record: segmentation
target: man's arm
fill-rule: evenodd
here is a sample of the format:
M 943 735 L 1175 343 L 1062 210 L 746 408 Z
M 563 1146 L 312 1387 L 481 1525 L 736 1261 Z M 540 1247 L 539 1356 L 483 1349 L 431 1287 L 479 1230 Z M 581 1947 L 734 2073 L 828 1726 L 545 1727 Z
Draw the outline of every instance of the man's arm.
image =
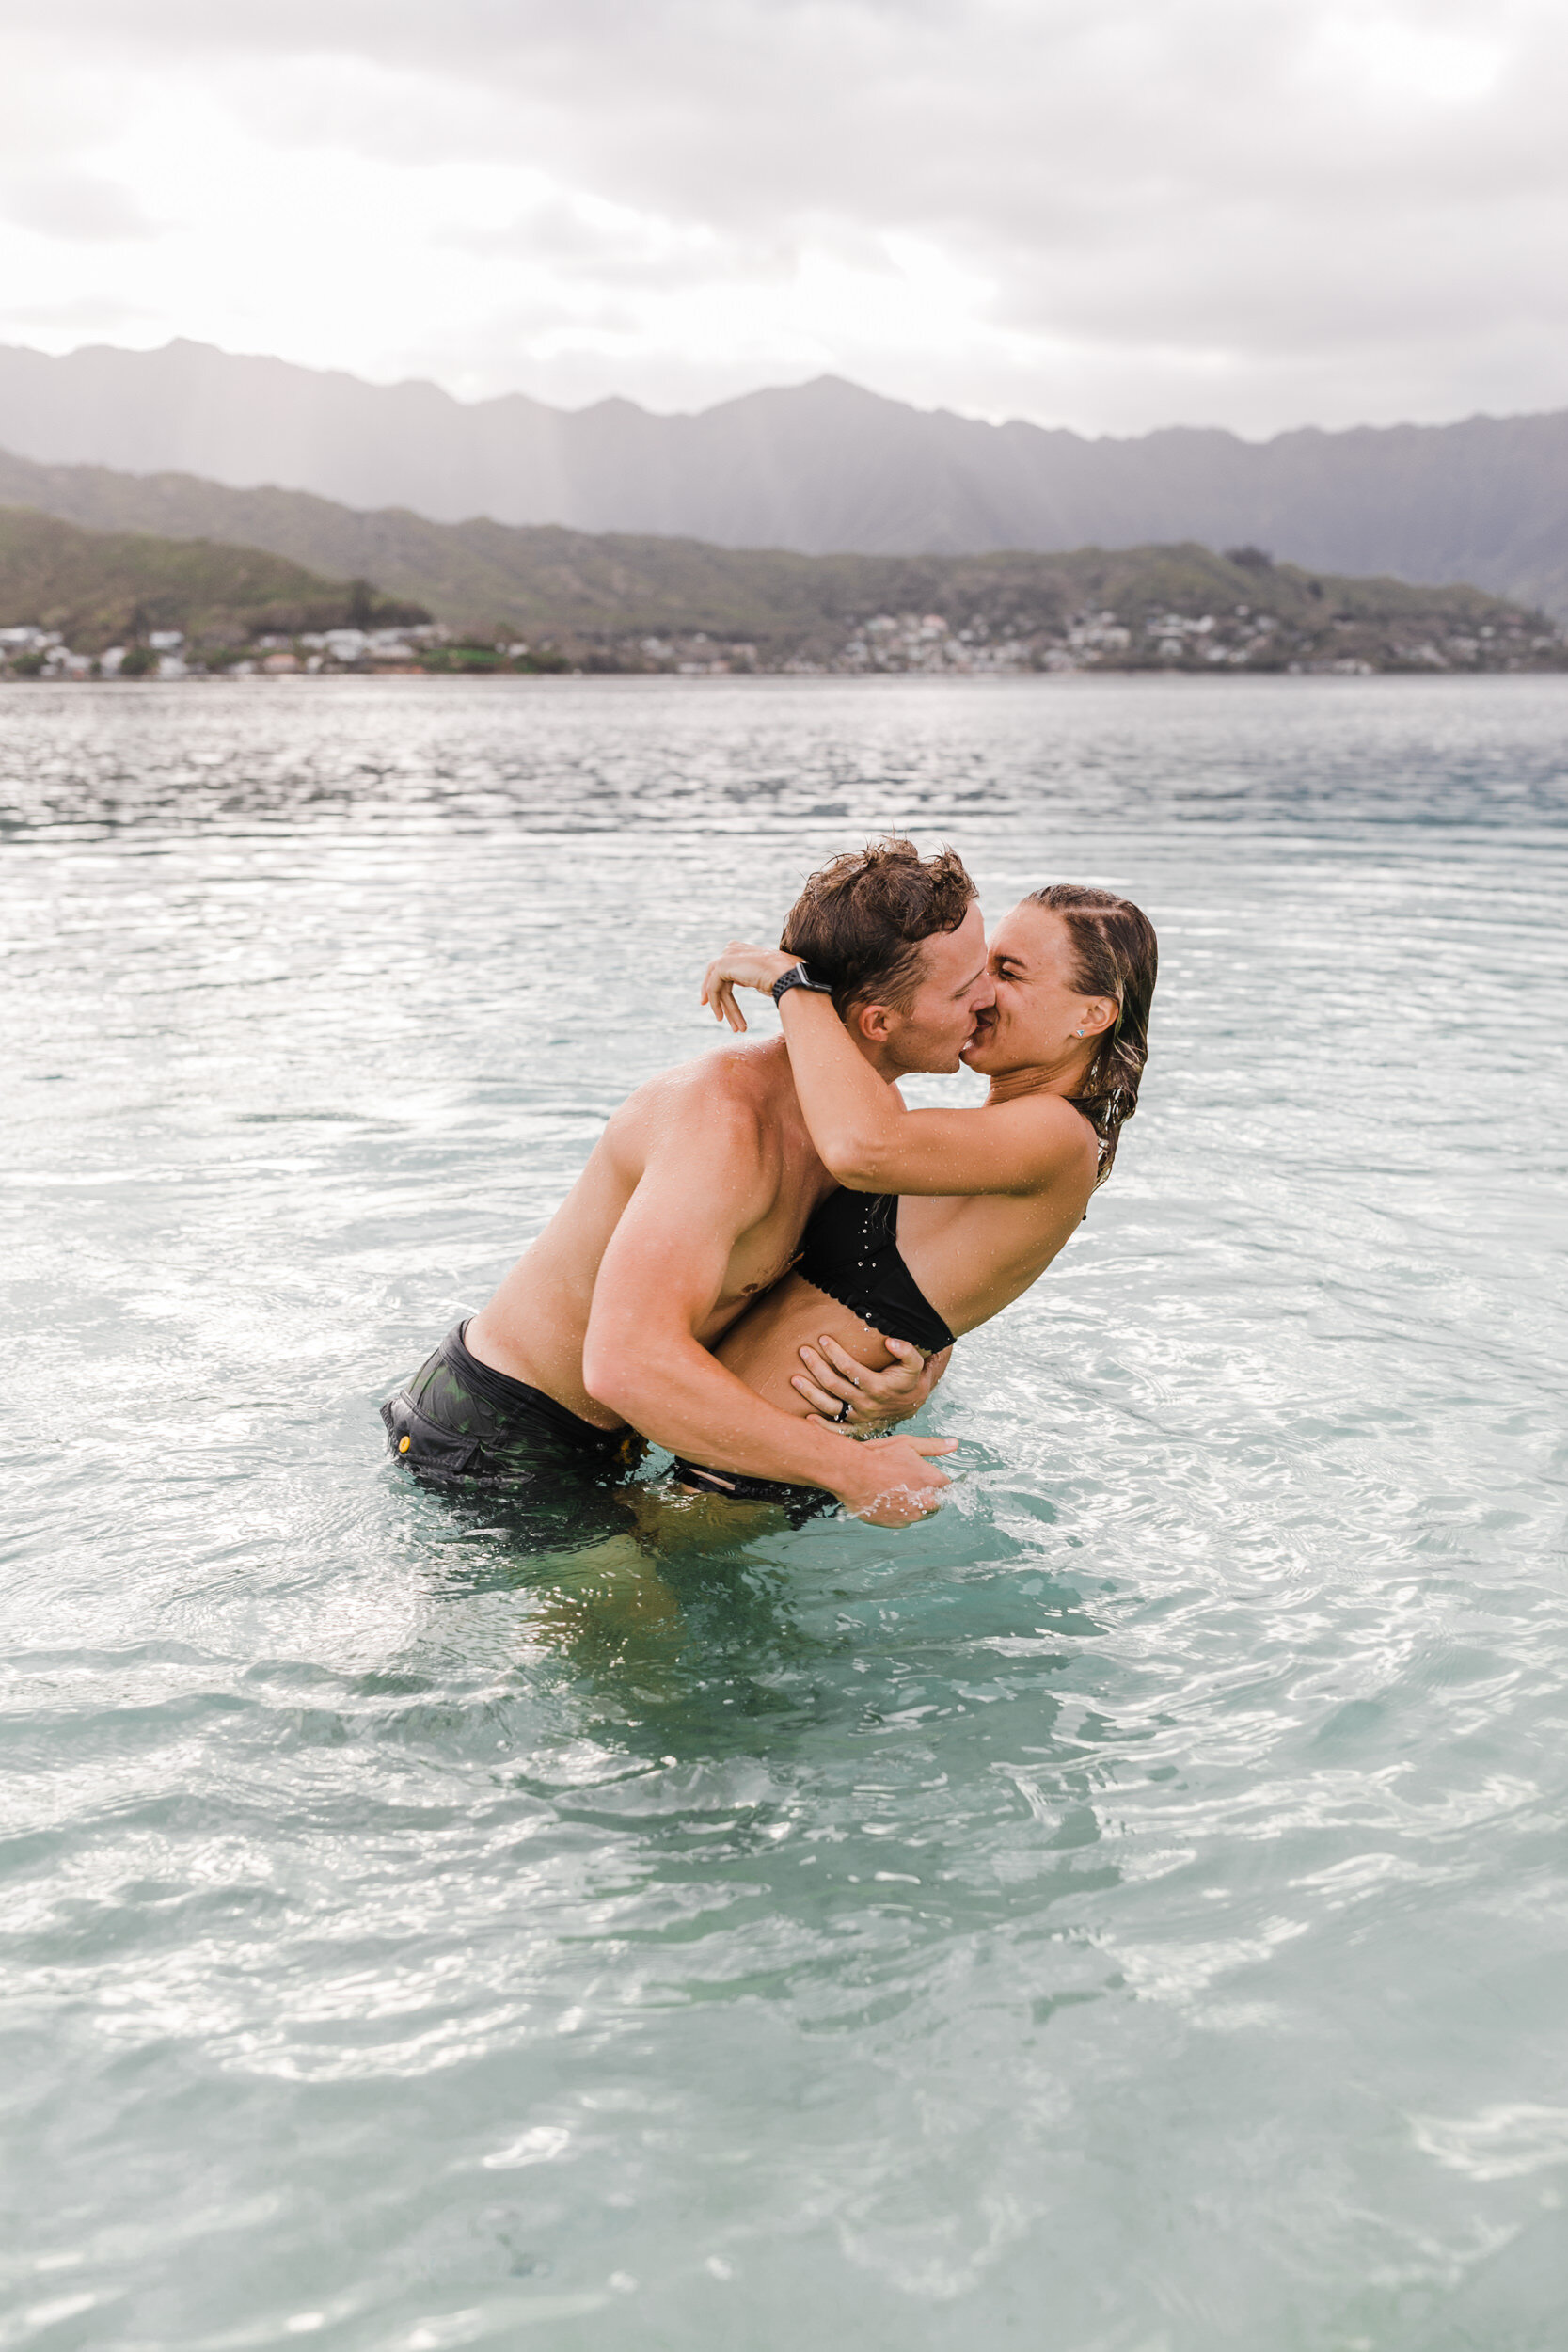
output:
M 1083 1117 L 1061 1096 L 1044 1091 L 987 1107 L 983 1119 L 973 1109 L 909 1109 L 895 1088 L 879 1077 L 855 1048 L 828 998 L 796 991 L 785 996 L 781 1010 L 797 1090 L 805 1120 L 823 1162 L 841 1184 L 854 1190 L 948 1196 L 983 1193 L 1034 1194 L 1065 1178 L 1094 1171 L 1094 1143 Z
M 735 1242 L 768 1210 L 771 1196 L 759 1165 L 754 1120 L 725 1104 L 705 1114 L 700 1133 L 671 1132 L 657 1141 L 600 1263 L 584 1346 L 583 1375 L 588 1391 L 657 1443 L 717 1469 L 829 1489 L 851 1510 L 879 1525 L 899 1525 L 926 1515 L 948 1479 L 927 1457 L 953 1450 L 950 1440 L 897 1438 L 859 1444 L 818 1423 L 781 1412 L 747 1388 L 694 1337 L 713 1311 Z
M 783 998 L 780 1009 L 798 1099 L 818 1155 L 842 1185 L 865 1192 L 949 1196 L 1039 1192 L 1060 1180 L 1094 1170 L 1094 1147 L 1084 1120 L 1064 1098 L 1045 1091 L 987 1107 L 983 1120 L 972 1109 L 908 1109 L 898 1092 L 860 1055 L 826 994 L 794 989 Z M 733 942 L 705 977 L 703 998 L 739 1030 L 747 1025 L 733 993 L 736 984 L 764 991 L 799 959 Z

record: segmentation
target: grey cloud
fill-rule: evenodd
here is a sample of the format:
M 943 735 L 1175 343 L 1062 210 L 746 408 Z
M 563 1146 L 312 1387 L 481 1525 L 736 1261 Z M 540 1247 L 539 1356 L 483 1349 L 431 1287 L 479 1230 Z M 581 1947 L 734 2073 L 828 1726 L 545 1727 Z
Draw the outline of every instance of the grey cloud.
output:
M 1497 370 L 1478 338 L 1502 336 L 1530 369 L 1518 405 L 1568 397 L 1568 362 L 1552 360 L 1554 336 L 1568 348 L 1568 161 L 1560 130 L 1568 74 L 1568 18 L 1549 0 L 1395 0 L 1353 8 L 1320 0 L 276 0 L 264 9 L 213 8 L 206 0 L 138 0 L 133 35 L 119 0 L 55 0 L 50 23 L 72 43 L 207 80 L 258 134 L 276 143 L 331 143 L 400 166 L 453 161 L 532 165 L 580 193 L 660 216 L 670 237 L 617 236 L 572 211 L 449 232 L 470 252 L 568 262 L 615 294 L 768 276 L 805 246 L 880 254 L 889 236 L 921 237 L 995 287 L 988 323 L 1000 332 L 1085 346 L 1113 365 L 1163 351 L 1173 380 L 1276 388 L 1285 369 L 1318 398 L 1338 366 L 1335 414 L 1380 414 L 1402 349 L 1439 411 L 1463 406 Z M 1007 377 L 994 358 L 969 400 L 993 408 Z
M 494 227 L 447 226 L 438 235 L 441 245 L 483 258 L 493 257 L 574 269 L 587 282 L 621 291 L 658 292 L 727 282 L 780 282 L 797 274 L 800 256 L 795 245 L 762 244 L 707 232 L 673 236 L 643 216 L 629 215 L 611 219 L 596 218 L 583 207 L 557 199 L 541 203 L 504 225 Z
M 54 238 L 90 243 L 146 239 L 161 233 L 158 225 L 148 219 L 131 191 L 111 181 L 83 170 L 64 170 L 28 175 L 0 183 L 0 211 L 13 224 Z
M 53 339 L 65 335 L 103 335 L 117 329 L 143 327 L 157 324 L 156 315 L 141 305 L 127 302 L 109 293 L 82 294 L 58 303 L 12 303 L 0 306 L 0 330 L 43 335 Z
M 1386 119 L 1314 67 L 1310 30 L 1328 11 L 1259 7 L 1255 0 L 1117 0 L 1086 16 L 1053 0 L 1027 11 L 991 0 L 937 9 L 828 3 L 816 8 L 589 5 L 572 14 L 461 0 L 430 43 L 427 20 L 391 7 L 356 90 L 343 87 L 342 51 L 290 76 L 307 136 L 328 130 L 309 94 L 318 72 L 331 80 L 330 131 L 385 156 L 523 155 L 616 199 L 778 242 L 806 215 L 1005 246 L 1076 239 L 1113 252 L 1144 215 L 1170 239 L 1251 210 L 1262 259 L 1275 221 L 1301 211 L 1336 222 L 1356 206 L 1448 199 L 1467 179 L 1474 200 L 1494 201 L 1506 190 L 1561 191 L 1567 180 L 1560 131 L 1564 38 L 1550 9 L 1422 7 L 1418 15 L 1435 33 L 1465 26 L 1506 56 L 1496 90 L 1468 104 L 1433 103 Z M 283 131 L 288 93 L 261 77 L 249 99 Z M 401 88 L 389 69 L 418 67 L 437 85 Z M 341 6 L 324 14 L 329 31 L 360 15 Z
M 1349 204 L 1305 217 L 1283 206 L 1237 217 L 1223 207 L 1192 209 L 1179 235 L 1155 223 L 1130 228 L 1118 241 L 1112 268 L 1101 239 L 1085 248 L 1006 247 L 997 321 L 1034 333 L 1055 331 L 1147 343 L 1167 340 L 1296 352 L 1404 334 L 1436 322 L 1476 336 L 1524 312 L 1560 314 L 1553 257 L 1568 241 L 1568 201 L 1539 207 L 1501 202 L 1483 211 L 1442 204 L 1364 211 Z M 966 249 L 977 263 L 984 249 L 972 243 Z

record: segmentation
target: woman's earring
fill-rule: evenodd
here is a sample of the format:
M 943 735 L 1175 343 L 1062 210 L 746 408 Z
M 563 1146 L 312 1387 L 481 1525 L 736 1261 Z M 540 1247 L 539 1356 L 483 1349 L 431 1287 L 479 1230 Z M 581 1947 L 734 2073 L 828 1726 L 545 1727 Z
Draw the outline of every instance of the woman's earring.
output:
M 1076 1036 L 1081 1039 L 1085 1033 L 1081 1025 L 1075 1032 Z

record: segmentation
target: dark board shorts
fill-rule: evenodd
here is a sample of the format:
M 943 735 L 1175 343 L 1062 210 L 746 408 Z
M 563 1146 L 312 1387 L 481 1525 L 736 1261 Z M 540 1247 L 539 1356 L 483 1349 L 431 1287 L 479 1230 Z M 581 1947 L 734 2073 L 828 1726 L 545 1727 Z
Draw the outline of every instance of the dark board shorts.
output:
M 430 1485 L 460 1494 L 492 1497 L 523 1506 L 542 1535 L 577 1546 L 629 1531 L 628 1508 L 616 1494 L 644 1450 L 641 1438 L 626 1428 L 607 1432 L 582 1420 L 549 1395 L 481 1362 L 465 1345 L 466 1324 L 453 1327 L 412 1377 L 380 1407 L 393 1458 Z

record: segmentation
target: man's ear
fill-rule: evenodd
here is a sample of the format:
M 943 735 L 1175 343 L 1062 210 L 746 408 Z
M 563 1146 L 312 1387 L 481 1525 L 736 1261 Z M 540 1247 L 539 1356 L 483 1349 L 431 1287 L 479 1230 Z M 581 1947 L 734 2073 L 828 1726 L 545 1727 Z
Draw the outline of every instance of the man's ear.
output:
M 883 1044 L 891 1034 L 892 1014 L 887 1007 L 876 1004 L 855 1008 L 849 1014 L 847 1025 L 852 1033 L 876 1045 Z

